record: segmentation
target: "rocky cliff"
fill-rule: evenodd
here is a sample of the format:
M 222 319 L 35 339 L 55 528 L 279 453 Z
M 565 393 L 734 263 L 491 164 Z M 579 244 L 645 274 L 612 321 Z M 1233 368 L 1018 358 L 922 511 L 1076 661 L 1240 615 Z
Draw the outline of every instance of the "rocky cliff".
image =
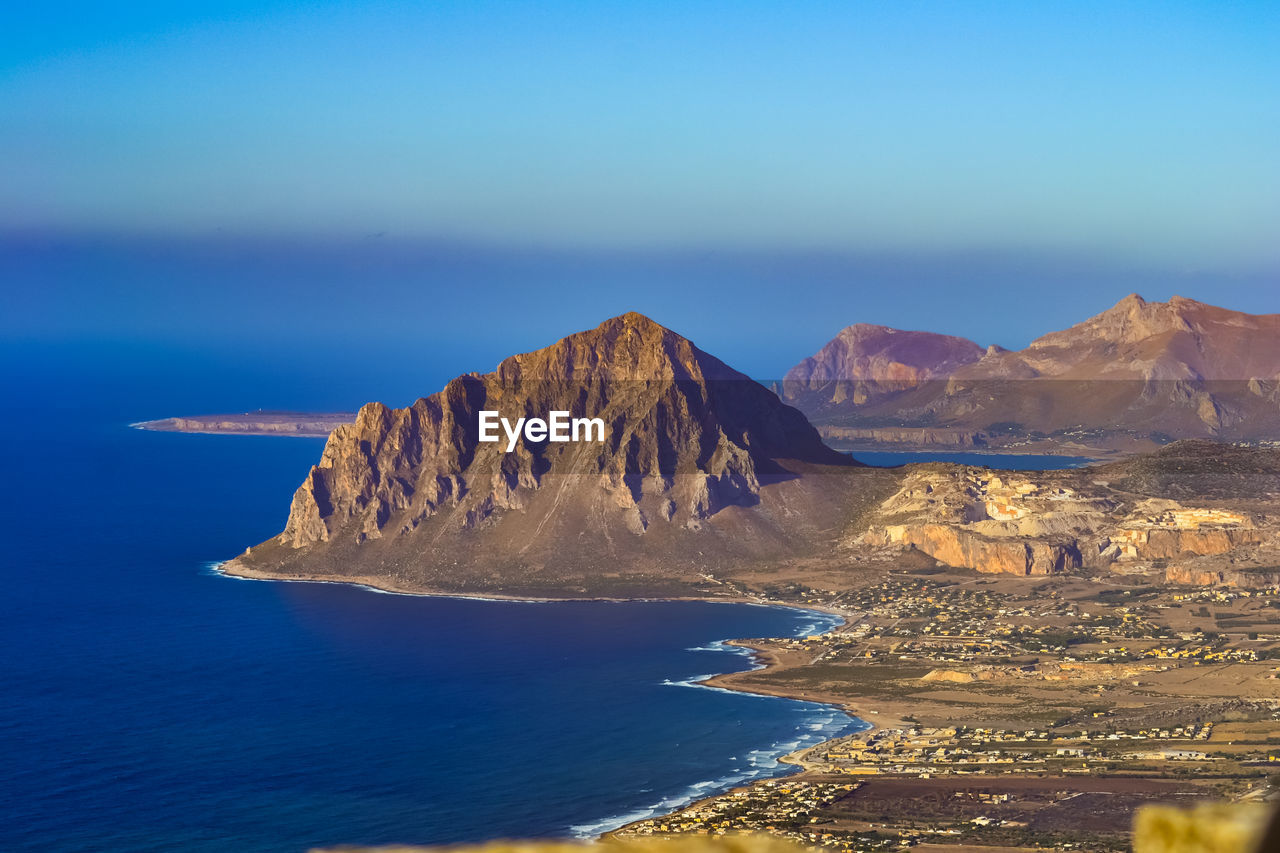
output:
M 782 394 L 822 426 L 871 430 L 859 439 L 893 443 L 890 428 L 927 428 L 935 435 L 971 436 L 980 431 L 988 447 L 1046 438 L 1090 442 L 1102 447 L 1146 441 L 1148 447 L 1177 438 L 1212 437 L 1234 440 L 1280 439 L 1280 314 L 1249 315 L 1174 296 L 1168 303 L 1150 303 L 1134 293 L 1105 312 L 1062 331 L 1041 336 L 1020 352 L 992 347 L 972 358 L 975 345 L 936 352 L 930 369 L 914 372 L 906 382 L 887 359 L 835 357 L 850 349 L 851 343 L 838 338 L 791 371 L 797 381 L 783 384 Z M 880 388 L 881 393 L 863 392 L 868 387 Z
M 1056 574 L 1081 567 L 1081 556 L 1075 541 L 1055 542 L 1023 537 L 988 537 L 966 527 L 924 523 L 893 525 L 877 528 L 865 534 L 862 541 L 873 546 L 896 545 L 923 551 L 942 563 L 955 567 L 970 568 L 985 573 L 1003 573 L 1028 576 Z
M 696 577 L 696 562 L 785 554 L 804 535 L 836 525 L 844 511 L 840 497 L 855 463 L 826 447 L 802 415 L 757 383 L 694 346 L 690 341 L 638 314 L 626 314 L 540 350 L 506 359 L 492 373 L 459 376 L 441 391 L 400 410 L 372 402 L 361 409 L 353 423 L 337 428 L 294 497 L 285 530 L 273 540 L 250 550 L 229 567 L 232 572 L 370 576 L 399 588 L 563 591 L 565 573 L 595 579 L 572 587 L 603 590 L 598 576 L 640 573 Z M 605 423 L 603 440 L 553 443 L 521 437 L 509 453 L 506 440 L 489 443 L 479 441 L 479 412 L 496 411 L 511 421 L 565 411 L 572 417 L 599 418 Z M 680 570 L 648 560 L 632 540 L 650 539 L 651 555 L 681 565 Z

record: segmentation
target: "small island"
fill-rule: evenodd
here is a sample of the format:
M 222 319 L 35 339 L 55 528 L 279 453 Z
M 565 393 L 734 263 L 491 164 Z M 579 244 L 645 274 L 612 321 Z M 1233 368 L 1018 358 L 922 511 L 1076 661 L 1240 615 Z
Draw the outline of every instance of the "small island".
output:
M 131 424 L 134 428 L 155 431 L 213 434 L 326 437 L 337 427 L 355 421 L 355 414 L 347 412 L 325 413 L 257 410 L 252 412 L 174 417 Z

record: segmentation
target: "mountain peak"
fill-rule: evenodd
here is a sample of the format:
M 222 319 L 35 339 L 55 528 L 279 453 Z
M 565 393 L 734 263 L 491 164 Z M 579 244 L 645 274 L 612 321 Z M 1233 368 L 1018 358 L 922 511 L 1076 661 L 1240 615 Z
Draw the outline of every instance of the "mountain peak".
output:
M 1034 351 L 1065 348 L 1080 353 L 1100 341 L 1115 345 L 1132 344 L 1174 333 L 1191 331 L 1187 313 L 1204 306 L 1193 300 L 1175 297 L 1168 302 L 1148 302 L 1135 292 L 1126 297 L 1110 309 L 1066 329 L 1047 334 L 1033 341 L 1028 349 Z
M 647 316 L 635 311 L 628 311 L 611 319 L 614 321 L 620 321 L 629 325 L 651 325 L 658 326 L 660 325 Z M 607 323 L 612 321 L 604 321 Z
M 880 325 L 860 323 L 845 328 L 813 356 L 792 368 L 784 377 L 783 392 L 789 401 L 815 394 L 836 405 L 848 398 L 863 399 L 899 392 L 948 375 L 959 366 L 975 362 L 982 358 L 985 350 L 977 344 L 964 338 L 927 332 L 902 330 Z
M 699 382 L 718 380 L 751 381 L 747 377 L 699 348 L 690 340 L 640 313 L 628 312 L 606 320 L 596 327 L 569 335 L 549 347 L 508 357 L 496 369 L 497 376 L 506 384 L 534 380 L 565 381 L 586 381 L 593 377 L 619 381 L 685 380 Z
M 846 327 L 838 333 L 837 337 L 844 337 L 858 339 L 875 335 L 895 335 L 899 330 L 879 324 L 857 323 Z
M 365 565 L 370 560 L 414 560 L 414 566 L 471 566 L 470 572 L 492 570 L 492 561 L 524 565 L 533 550 L 552 563 L 568 552 L 596 555 L 612 552 L 620 539 L 654 530 L 660 537 L 691 535 L 719 526 L 722 513 L 731 515 L 738 534 L 776 525 L 792 511 L 776 500 L 819 500 L 821 491 L 795 485 L 809 473 L 859 467 L 849 457 L 827 448 L 805 417 L 762 386 L 643 315 L 631 311 L 539 350 L 506 358 L 492 374 L 459 376 L 442 390 L 401 410 L 369 403 L 352 423 L 333 431 L 320 460 L 296 492 L 284 532 L 238 559 L 243 565 L 293 565 L 322 553 L 327 564 Z M 566 418 L 600 422 L 599 431 L 584 438 L 554 437 L 547 425 L 555 412 Z M 542 420 L 541 436 L 517 426 L 503 438 L 511 423 Z M 502 418 L 496 441 L 480 424 Z M 774 499 L 778 487 L 791 498 Z
M 629 311 L 622 314 L 609 318 L 590 331 L 603 332 L 622 330 L 634 330 L 642 332 L 665 333 L 675 334 L 669 329 L 645 315 L 635 311 Z

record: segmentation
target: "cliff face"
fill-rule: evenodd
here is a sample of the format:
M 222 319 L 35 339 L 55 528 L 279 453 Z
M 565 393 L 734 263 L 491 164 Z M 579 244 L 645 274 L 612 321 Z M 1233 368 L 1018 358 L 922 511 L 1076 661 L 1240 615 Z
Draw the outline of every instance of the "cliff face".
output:
M 1082 566 L 1081 554 L 1073 541 L 1055 542 L 1021 538 L 990 538 L 962 527 L 928 523 L 918 524 L 889 525 L 869 532 L 863 539 L 865 544 L 876 546 L 894 545 L 915 548 L 950 566 L 973 569 L 985 573 L 1003 573 L 1028 576 L 1057 574 Z
M 749 551 L 753 536 L 780 539 L 786 531 L 786 502 L 808 500 L 799 482 L 820 472 L 846 474 L 855 463 L 826 447 L 804 417 L 764 388 L 673 332 L 637 314 L 627 314 L 538 351 L 505 359 L 492 374 L 459 376 L 439 392 L 398 410 L 374 402 L 363 407 L 353 423 L 334 430 L 318 463 L 295 493 L 285 529 L 274 541 L 250 550 L 231 569 L 270 571 L 276 566 L 331 565 L 341 554 L 353 571 L 396 572 L 409 585 L 428 585 L 411 578 L 419 568 L 474 564 L 480 559 L 525 567 L 571 556 L 607 563 L 609 552 L 619 556 L 618 538 L 692 536 L 708 526 L 744 526 L 739 543 Z M 509 453 L 505 436 L 493 443 L 479 441 L 479 411 L 496 411 L 513 423 L 518 417 L 545 418 L 554 410 L 605 422 L 603 441 L 554 442 L 520 439 Z M 711 523 L 730 509 L 743 511 L 719 525 Z M 716 549 L 715 535 L 691 547 Z M 454 587 L 437 573 L 432 585 Z M 466 583 L 472 570 L 447 580 Z
M 939 360 L 935 369 L 915 382 L 893 384 L 885 366 L 868 362 L 866 371 L 820 354 L 793 369 L 797 379 L 814 374 L 813 362 L 831 366 L 820 374 L 826 383 L 821 399 L 812 393 L 813 379 L 798 384 L 799 391 L 783 394 L 822 425 L 886 431 L 889 427 L 947 428 L 962 436 L 985 430 L 984 441 L 993 444 L 1043 435 L 1105 437 L 1166 441 L 1170 438 L 1215 437 L 1234 439 L 1280 437 L 1280 315 L 1248 315 L 1177 297 L 1166 303 L 1148 303 L 1135 293 L 1105 312 L 1062 331 L 1044 335 L 1019 352 L 992 348 L 970 359 L 971 350 L 958 350 L 959 358 Z M 876 381 L 890 383 L 896 393 L 875 395 L 856 391 Z M 896 438 L 887 432 L 872 439 L 890 444 Z

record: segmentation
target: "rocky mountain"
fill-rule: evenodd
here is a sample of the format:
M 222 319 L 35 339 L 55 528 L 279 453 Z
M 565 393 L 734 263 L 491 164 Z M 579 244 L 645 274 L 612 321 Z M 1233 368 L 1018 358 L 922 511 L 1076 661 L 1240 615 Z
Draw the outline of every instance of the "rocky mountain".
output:
M 1181 438 L 1210 437 L 1232 440 L 1280 439 L 1280 314 L 1249 315 L 1174 296 L 1168 303 L 1148 303 L 1135 293 L 1105 312 L 1065 330 L 1044 335 L 1019 352 L 990 348 L 979 357 L 959 362 L 938 360 L 932 375 L 916 382 L 895 384 L 895 368 L 867 357 L 849 359 L 821 374 L 821 396 L 813 394 L 813 366 L 823 353 L 792 370 L 797 382 L 785 383 L 781 393 L 832 435 L 870 443 L 936 445 L 940 437 L 955 436 L 959 446 L 995 446 L 1039 440 L 1071 441 L 1094 446 L 1150 446 Z M 860 393 L 870 383 L 889 383 L 889 393 Z
M 373 402 L 361 408 L 353 423 L 334 429 L 319 461 L 296 491 L 284 532 L 234 560 L 226 569 L 234 574 L 366 580 L 395 589 L 525 594 L 666 594 L 685 589 L 723 561 L 786 558 L 838 535 L 857 481 L 855 462 L 827 447 L 804 417 L 765 388 L 652 320 L 632 312 L 535 352 L 509 357 L 491 373 L 458 376 L 441 391 L 400 410 Z M 480 413 L 487 409 L 508 419 L 545 418 L 553 411 L 604 421 L 602 440 L 556 442 L 519 437 L 508 453 L 508 440 L 480 441 Z
M 839 406 L 847 402 L 856 406 L 922 385 L 932 380 L 945 379 L 962 366 L 978 362 L 985 352 L 978 344 L 964 338 L 919 331 L 905 331 L 877 325 L 857 324 L 845 328 L 812 357 L 806 359 L 788 371 L 782 383 L 788 401 L 806 400 L 810 407 L 826 405 Z

